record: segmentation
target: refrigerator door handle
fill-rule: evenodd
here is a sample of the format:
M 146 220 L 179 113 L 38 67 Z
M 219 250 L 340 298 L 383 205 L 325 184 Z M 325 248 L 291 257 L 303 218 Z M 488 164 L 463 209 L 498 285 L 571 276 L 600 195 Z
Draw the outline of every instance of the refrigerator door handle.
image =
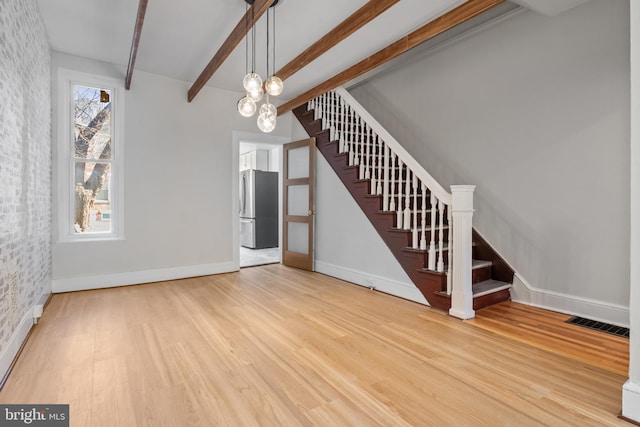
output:
M 242 196 L 240 202 L 240 212 L 241 214 L 245 214 L 246 204 L 246 174 L 242 173 Z

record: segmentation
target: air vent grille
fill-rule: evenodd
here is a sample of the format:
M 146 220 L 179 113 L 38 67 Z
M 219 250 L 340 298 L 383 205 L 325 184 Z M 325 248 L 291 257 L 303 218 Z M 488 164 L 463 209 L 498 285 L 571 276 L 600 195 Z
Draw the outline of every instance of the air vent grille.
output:
M 619 326 L 593 320 L 581 317 L 575 316 L 567 320 L 566 322 L 609 334 L 625 338 L 629 338 L 629 328 Z

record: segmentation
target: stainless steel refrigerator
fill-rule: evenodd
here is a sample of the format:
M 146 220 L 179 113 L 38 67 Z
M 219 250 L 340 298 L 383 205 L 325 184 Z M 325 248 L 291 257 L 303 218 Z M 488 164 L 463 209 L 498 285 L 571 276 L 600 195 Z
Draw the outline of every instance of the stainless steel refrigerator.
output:
M 278 225 L 278 172 L 271 172 L 256 170 L 246 170 L 240 172 L 240 244 L 245 247 L 255 249 L 277 247 L 279 234 Z

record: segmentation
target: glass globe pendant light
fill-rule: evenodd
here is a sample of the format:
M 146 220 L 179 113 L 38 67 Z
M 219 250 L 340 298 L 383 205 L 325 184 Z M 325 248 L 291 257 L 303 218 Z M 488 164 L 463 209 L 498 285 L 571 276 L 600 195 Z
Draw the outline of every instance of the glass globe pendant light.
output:
M 265 103 L 260 107 L 257 122 L 258 128 L 263 132 L 267 133 L 271 132 L 276 128 L 277 116 L 277 107 L 269 101 L 269 96 L 277 96 L 281 94 L 284 86 L 282 81 L 275 73 L 275 8 L 273 12 L 274 27 L 273 30 L 273 71 L 270 77 L 265 81 L 255 72 L 255 19 L 253 19 L 253 7 L 252 9 L 252 20 L 254 24 L 251 29 L 251 52 L 252 56 L 251 63 L 251 70 L 249 73 L 249 43 L 248 36 L 249 22 L 248 24 L 249 17 L 248 8 L 246 13 L 247 21 L 246 54 L 246 74 L 243 80 L 243 86 L 246 91 L 246 95 L 238 101 L 237 107 L 240 114 L 245 117 L 250 117 L 254 115 L 257 109 L 257 103 L 261 101 L 266 92 Z M 271 68 L 269 62 L 270 44 L 270 23 L 269 10 L 267 10 L 266 68 L 268 76 Z M 253 0 L 245 0 L 245 3 L 253 5 Z M 275 0 L 272 4 L 273 7 L 279 0 Z
M 266 91 L 269 94 L 273 96 L 279 96 L 283 91 L 284 85 L 281 79 L 275 75 L 270 76 L 265 83 Z
M 254 92 L 258 90 L 258 89 L 262 90 L 262 86 L 263 82 L 261 77 L 255 72 L 250 72 L 244 77 L 243 82 L 244 89 L 248 92 Z
M 276 126 L 276 119 L 274 115 L 263 113 L 258 116 L 257 123 L 258 128 L 263 132 L 268 133 L 274 130 Z
M 254 91 L 250 91 L 247 93 L 247 97 L 257 103 L 258 102 L 262 100 L 264 93 L 264 92 L 261 86 Z
M 242 116 L 246 117 L 250 117 L 254 115 L 256 111 L 257 107 L 256 102 L 247 95 L 239 100 L 237 106 L 239 112 Z
M 276 106 L 270 103 L 269 104 L 268 94 L 267 96 L 266 103 L 261 106 L 259 112 L 261 114 L 268 114 L 273 116 L 277 116 L 277 110 Z
M 245 17 L 246 32 L 245 43 L 245 68 L 247 72 L 243 80 L 243 86 L 246 91 L 246 96 L 240 99 L 237 106 L 239 113 L 245 117 L 251 117 L 256 112 L 257 104 L 263 97 L 263 83 L 262 79 L 258 74 L 254 72 L 255 60 L 255 26 L 252 26 L 251 32 L 252 42 L 251 52 L 252 52 L 251 70 L 249 73 L 249 21 L 248 7 L 250 3 L 247 1 Z M 252 21 L 253 19 L 253 7 L 252 9 Z
M 269 95 L 267 94 L 266 98 L 266 102 L 260 108 L 260 113 L 257 120 L 257 125 L 260 130 L 266 133 L 270 132 L 274 130 L 276 126 L 277 109 L 274 104 L 269 103 Z
M 275 75 L 276 65 L 275 67 L 276 51 L 276 14 L 274 8 L 273 15 L 273 74 L 266 80 L 265 85 L 265 89 L 268 94 L 274 96 L 278 96 L 283 92 L 284 86 L 283 81 L 279 77 Z M 267 50 L 268 48 L 268 43 L 269 39 L 267 36 Z M 268 66 L 267 68 L 267 76 L 269 73 Z M 268 27 L 266 31 L 269 31 Z M 268 14 L 267 17 L 268 20 Z

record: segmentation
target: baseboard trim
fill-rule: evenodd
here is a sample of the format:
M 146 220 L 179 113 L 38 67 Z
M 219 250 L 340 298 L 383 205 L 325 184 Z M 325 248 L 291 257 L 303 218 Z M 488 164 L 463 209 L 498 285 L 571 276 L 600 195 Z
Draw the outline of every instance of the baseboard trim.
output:
M 366 273 L 326 262 L 315 260 L 315 270 L 320 273 L 356 284 L 365 287 L 370 288 L 422 304 L 429 305 L 427 301 L 417 287 L 411 284 L 401 282 L 391 279 Z
M 640 425 L 640 384 L 628 380 L 623 386 L 622 401 L 622 415 L 625 419 L 633 421 L 636 425 Z
M 554 311 L 587 318 L 624 327 L 629 327 L 629 308 L 627 307 L 595 300 L 536 288 L 531 285 L 520 275 L 516 272 L 514 276 L 513 286 L 511 290 L 512 301 Z
M 238 271 L 239 267 L 237 262 L 229 262 L 195 265 L 129 272 L 80 277 L 66 278 L 57 278 L 52 280 L 52 293 L 58 293 L 125 286 L 146 283 L 180 279 L 194 277 L 225 273 Z
M 26 311 L 16 329 L 9 340 L 5 349 L 0 356 L 0 372 L 2 376 L 0 380 L 0 390 L 3 387 L 18 357 L 27 341 L 29 335 L 34 325 L 34 320 L 33 315 L 34 311 L 34 307 L 32 307 Z

